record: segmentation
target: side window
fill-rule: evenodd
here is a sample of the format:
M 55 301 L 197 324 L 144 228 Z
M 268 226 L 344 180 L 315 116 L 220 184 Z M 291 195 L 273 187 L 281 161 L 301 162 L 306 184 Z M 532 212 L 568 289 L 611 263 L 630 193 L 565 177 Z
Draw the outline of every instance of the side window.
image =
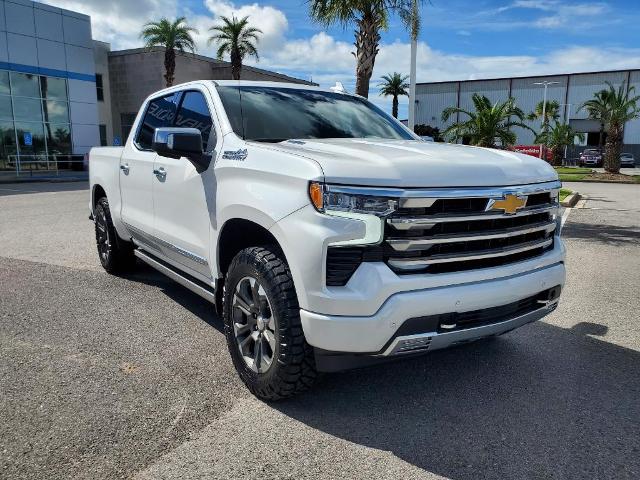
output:
M 211 115 L 205 98 L 201 92 L 197 91 L 188 91 L 184 93 L 182 101 L 176 117 L 174 126 L 181 127 L 197 128 L 201 132 L 203 141 L 203 150 L 206 152 L 215 147 L 215 132 Z
M 148 106 L 136 139 L 136 144 L 143 149 L 151 149 L 154 133 L 156 128 L 172 126 L 173 120 L 175 116 L 175 102 L 176 94 L 171 94 L 166 96 L 154 99 L 149 102 Z

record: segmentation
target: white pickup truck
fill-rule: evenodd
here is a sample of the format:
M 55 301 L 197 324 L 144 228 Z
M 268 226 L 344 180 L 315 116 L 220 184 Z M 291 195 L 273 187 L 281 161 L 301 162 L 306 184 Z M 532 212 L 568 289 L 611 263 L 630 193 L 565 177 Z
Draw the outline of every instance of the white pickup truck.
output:
M 557 175 L 548 164 L 533 157 L 505 151 L 423 141 L 365 99 L 348 93 L 292 84 L 236 81 L 198 81 L 162 90 L 145 100 L 124 148 L 94 148 L 90 154 L 90 204 L 100 261 L 107 272 L 118 273 L 135 267 L 138 258 L 214 304 L 222 316 L 230 355 L 241 378 L 255 395 L 268 401 L 286 397 L 312 386 L 318 371 L 333 371 L 421 353 L 498 335 L 544 317 L 556 307 L 565 278 L 565 250 L 559 236 Z

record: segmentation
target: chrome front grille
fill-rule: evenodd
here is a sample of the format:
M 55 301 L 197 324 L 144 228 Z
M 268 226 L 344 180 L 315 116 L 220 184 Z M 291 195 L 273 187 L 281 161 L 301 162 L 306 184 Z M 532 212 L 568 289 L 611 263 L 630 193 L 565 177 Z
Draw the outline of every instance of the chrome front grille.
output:
M 441 273 L 497 266 L 530 258 L 541 254 L 553 245 L 553 238 L 556 225 L 558 182 L 500 189 L 441 190 L 426 191 L 424 196 L 412 191 L 410 196 L 400 198 L 397 210 L 386 221 L 383 248 L 385 261 L 396 273 Z M 502 202 L 509 197 L 524 205 L 510 212 L 490 210 L 495 201 Z

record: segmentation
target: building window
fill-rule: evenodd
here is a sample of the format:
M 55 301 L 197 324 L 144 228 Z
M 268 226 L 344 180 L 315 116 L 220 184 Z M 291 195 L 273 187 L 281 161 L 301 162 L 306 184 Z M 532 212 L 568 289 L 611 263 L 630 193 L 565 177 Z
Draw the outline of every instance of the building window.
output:
M 134 122 L 137 115 L 136 113 L 121 113 L 121 129 L 122 137 L 121 142 L 125 143 L 131 131 Z
M 102 146 L 106 146 L 108 145 L 107 140 L 107 136 L 106 125 L 99 125 L 100 145 Z
M 96 84 L 97 100 L 103 103 L 104 99 L 103 80 L 103 76 L 100 74 L 96 74 Z
M 74 168 L 71 163 L 72 145 L 67 82 L 66 78 L 50 77 L 4 70 L 0 70 L 0 170 L 10 170 L 23 172 L 27 170 L 54 170 L 64 168 Z

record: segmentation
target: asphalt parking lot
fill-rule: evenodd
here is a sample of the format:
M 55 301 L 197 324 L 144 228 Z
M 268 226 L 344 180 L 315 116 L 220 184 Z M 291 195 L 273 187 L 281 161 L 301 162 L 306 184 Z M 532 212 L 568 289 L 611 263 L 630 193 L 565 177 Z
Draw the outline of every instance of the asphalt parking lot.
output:
M 487 479 L 548 478 L 569 479 L 640 478 L 640 185 L 579 184 L 576 188 L 590 196 L 588 201 L 570 213 L 564 231 L 568 252 L 568 281 L 559 307 L 550 317 L 499 338 L 380 367 L 326 376 L 313 391 L 288 401 L 268 406 L 249 395 L 236 376 L 227 353 L 219 319 L 200 298 L 145 267 L 125 278 L 109 276 L 101 270 L 94 248 L 92 225 L 88 220 L 86 183 L 0 185 L 0 477 L 4 479 L 97 478 L 296 478 L 414 478 Z

